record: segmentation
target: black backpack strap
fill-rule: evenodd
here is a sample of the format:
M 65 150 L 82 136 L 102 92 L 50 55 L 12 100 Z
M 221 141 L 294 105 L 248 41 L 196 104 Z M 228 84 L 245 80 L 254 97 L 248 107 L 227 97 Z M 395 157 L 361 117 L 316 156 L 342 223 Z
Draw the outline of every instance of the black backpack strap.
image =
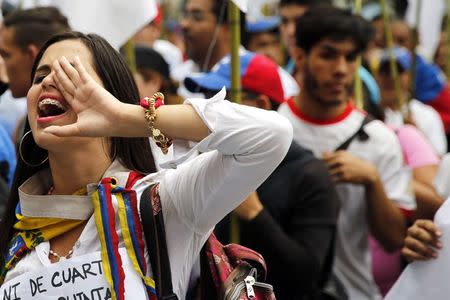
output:
M 158 184 L 153 184 L 145 189 L 140 200 L 140 211 L 145 239 L 152 268 L 158 297 L 159 300 L 178 300 L 177 296 L 173 291 L 170 263 L 167 248 L 166 239 L 163 216 L 158 191 Z
M 346 150 L 350 145 L 353 140 L 354 140 L 357 136 L 359 140 L 364 141 L 368 140 L 369 138 L 368 134 L 364 131 L 364 127 L 369 123 L 375 119 L 371 115 L 366 115 L 361 124 L 361 125 L 357 131 L 345 141 L 338 147 L 334 150 L 337 151 Z

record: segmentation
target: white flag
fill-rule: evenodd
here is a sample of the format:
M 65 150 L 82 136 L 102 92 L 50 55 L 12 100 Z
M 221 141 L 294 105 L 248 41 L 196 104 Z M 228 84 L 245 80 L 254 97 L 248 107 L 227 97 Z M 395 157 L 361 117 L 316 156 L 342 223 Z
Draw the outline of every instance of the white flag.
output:
M 420 23 L 418 27 L 419 31 L 420 49 L 423 55 L 428 59 L 432 61 L 435 52 L 440 39 L 441 27 L 446 6 L 444 0 L 432 0 L 430 1 L 421 1 L 420 14 Z M 416 13 L 418 2 L 418 0 L 408 0 L 408 5 L 406 15 L 406 22 L 413 28 L 417 22 L 416 17 Z
M 247 13 L 248 9 L 248 0 L 232 0 L 232 2 L 234 2 L 239 8 L 239 9 L 245 13 Z
M 127 1 L 121 0 L 44 0 L 26 0 L 21 2 L 23 8 L 40 5 L 53 5 L 59 8 L 64 15 L 68 18 L 71 29 L 86 33 L 95 33 L 105 38 L 113 47 L 117 49 L 121 46 L 141 28 L 155 18 L 157 14 L 157 8 L 155 0 L 131 0 Z

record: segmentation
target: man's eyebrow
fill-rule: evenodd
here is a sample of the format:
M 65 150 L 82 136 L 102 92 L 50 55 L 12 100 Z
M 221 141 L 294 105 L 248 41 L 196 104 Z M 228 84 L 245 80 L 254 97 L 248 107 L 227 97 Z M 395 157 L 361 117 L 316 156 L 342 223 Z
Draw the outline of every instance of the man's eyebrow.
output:
M 332 52 L 338 52 L 338 49 L 330 45 L 324 44 L 326 45 L 322 45 L 319 47 L 323 50 L 329 51 Z

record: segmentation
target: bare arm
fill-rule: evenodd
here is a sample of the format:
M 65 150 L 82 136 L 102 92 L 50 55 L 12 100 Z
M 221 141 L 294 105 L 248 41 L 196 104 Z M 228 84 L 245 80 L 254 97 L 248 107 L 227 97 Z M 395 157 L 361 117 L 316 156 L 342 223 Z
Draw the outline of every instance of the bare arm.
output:
M 352 155 L 346 151 L 339 151 L 331 153 L 325 153 L 323 157 L 329 168 L 331 174 L 335 182 L 339 182 L 359 184 L 363 184 L 366 188 L 369 224 L 371 231 L 374 236 L 383 246 L 387 251 L 392 251 L 401 247 L 405 236 L 406 228 L 406 222 L 405 218 L 398 207 L 389 199 L 384 189 L 383 184 L 377 169 L 374 165 L 370 163 Z
M 413 188 L 416 199 L 417 204 L 417 208 L 414 215 L 414 219 L 428 219 L 432 220 L 436 212 L 443 203 L 444 199 L 439 196 L 433 188 L 419 181 L 414 179 L 413 182 Z
M 139 137 L 152 136 L 144 116 L 144 109 L 138 105 L 134 105 L 121 102 L 102 87 L 98 81 L 87 72 L 77 57 L 72 66 L 66 58 L 62 57 L 53 64 L 56 76 L 55 82 L 68 103 L 77 114 L 78 118 L 76 123 L 64 126 L 53 126 L 46 128 L 46 132 L 60 136 L 91 136 L 108 137 L 112 136 L 121 137 Z M 157 109 L 157 117 L 154 126 L 171 138 L 199 141 L 204 138 L 210 133 L 208 128 L 191 105 L 174 105 L 172 106 L 163 106 Z
M 366 185 L 366 189 L 369 215 L 369 223 L 371 231 L 374 236 L 382 245 L 387 251 L 393 251 L 402 247 L 406 232 L 406 220 L 399 208 L 387 197 L 382 183 L 377 171 L 375 170 Z
M 433 181 L 435 177 L 437 172 L 438 166 L 434 164 L 418 167 L 413 169 L 413 188 L 416 199 L 417 204 L 417 208 L 414 215 L 414 219 L 433 219 L 436 212 L 442 204 L 444 200 L 438 194 L 433 186 Z

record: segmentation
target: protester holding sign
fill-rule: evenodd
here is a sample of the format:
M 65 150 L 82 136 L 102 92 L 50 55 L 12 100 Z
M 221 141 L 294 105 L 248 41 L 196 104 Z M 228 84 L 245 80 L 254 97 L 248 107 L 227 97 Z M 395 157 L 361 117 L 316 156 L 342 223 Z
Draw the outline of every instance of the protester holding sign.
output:
M 180 299 L 184 299 L 192 265 L 215 224 L 235 207 L 264 181 L 282 160 L 292 140 L 292 128 L 288 121 L 276 113 L 230 103 L 224 100 L 224 91 L 209 99 L 188 99 L 184 105 L 161 106 L 160 95 L 140 102 L 143 107 L 138 106 L 138 93 L 132 76 L 119 54 L 100 37 L 71 32 L 53 37 L 42 47 L 32 71 L 33 84 L 28 93 L 29 132 L 22 138 L 31 140 L 33 146 L 20 150 L 24 161 L 19 162 L 11 195 L 3 221 L 0 225 L 0 248 L 2 255 L 0 298 L 13 299 L 37 297 L 43 299 L 156 299 L 151 266 L 142 235 L 141 219 L 137 210 L 143 190 L 157 182 L 164 218 L 174 291 Z M 174 168 L 156 172 L 147 137 L 157 139 L 164 152 L 173 138 L 175 146 L 188 141 L 198 142 L 191 151 L 199 151 L 204 153 Z M 168 165 L 174 167 L 183 161 L 182 157 Z M 43 156 L 38 157 L 38 145 Z

